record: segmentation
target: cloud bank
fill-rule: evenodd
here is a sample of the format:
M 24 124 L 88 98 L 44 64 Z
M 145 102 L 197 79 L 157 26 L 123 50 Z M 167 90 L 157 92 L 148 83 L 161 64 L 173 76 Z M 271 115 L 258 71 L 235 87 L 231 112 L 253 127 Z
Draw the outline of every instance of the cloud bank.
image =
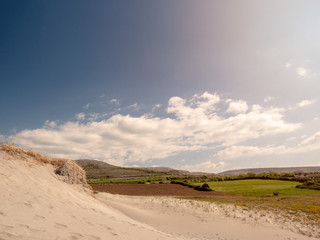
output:
M 248 157 L 268 155 L 291 154 L 299 153 L 303 153 L 320 149 L 320 132 L 315 133 L 315 134 L 299 143 L 297 146 L 292 147 L 288 147 L 284 145 L 274 146 L 266 146 L 262 147 L 254 146 L 250 146 L 236 145 L 228 147 L 223 150 L 217 152 L 215 155 L 218 159 L 223 160 L 235 159 L 237 158 Z
M 49 155 L 53 157 L 75 159 L 86 158 L 103 160 L 113 164 L 122 165 L 138 162 L 142 163 L 154 159 L 161 159 L 187 151 L 197 151 L 214 149 L 218 147 L 223 149 L 216 153 L 217 162 L 221 159 L 227 159 L 241 156 L 283 151 L 282 147 L 268 147 L 262 150 L 256 147 L 236 146 L 239 144 L 251 139 L 291 132 L 301 127 L 300 123 L 288 123 L 283 118 L 284 109 L 271 107 L 267 108 L 257 105 L 249 106 L 244 100 L 223 100 L 219 95 L 206 92 L 200 95 L 195 95 L 188 99 L 175 96 L 169 99 L 166 109 L 168 115 L 164 117 L 155 117 L 148 113 L 139 117 L 118 114 L 106 119 L 97 121 L 95 117 L 81 113 L 76 115 L 76 121 L 58 124 L 54 122 L 47 121 L 41 129 L 24 130 L 8 138 L 24 147 L 33 149 Z M 200 170 L 205 165 L 210 168 L 219 166 L 212 162 L 206 162 L 195 167 Z M 187 164 L 184 169 L 191 168 Z M 310 142 L 319 140 L 309 140 Z

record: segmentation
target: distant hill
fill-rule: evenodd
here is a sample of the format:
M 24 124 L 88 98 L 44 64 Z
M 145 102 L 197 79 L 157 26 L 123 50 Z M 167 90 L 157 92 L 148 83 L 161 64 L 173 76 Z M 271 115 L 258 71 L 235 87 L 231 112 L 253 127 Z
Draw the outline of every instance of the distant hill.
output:
M 176 175 L 187 175 L 192 174 L 188 171 L 176 170 L 171 168 L 161 167 L 135 168 L 131 168 L 115 166 L 101 161 L 85 159 L 79 159 L 81 160 L 76 160 L 77 164 L 81 166 L 85 170 L 87 174 L 87 179 L 92 179 L 105 177 L 106 178 L 123 178 L 156 177 L 160 177 Z
M 320 166 L 317 166 L 313 167 L 289 167 L 269 168 L 260 168 L 242 169 L 226 171 L 219 173 L 216 175 L 225 176 L 236 176 L 242 174 L 254 173 L 256 174 L 273 172 L 282 173 L 304 172 L 320 172 Z
M 190 175 L 209 175 L 232 176 L 236 176 L 240 174 L 255 173 L 255 174 L 272 172 L 285 173 L 290 173 L 299 171 L 302 172 L 320 172 L 320 166 L 316 167 L 297 167 L 275 168 L 260 168 L 244 169 L 232 170 L 223 172 L 216 174 L 201 172 L 191 172 L 183 170 L 179 170 L 166 167 L 145 167 L 137 168 L 121 167 L 112 165 L 101 161 L 85 159 L 76 160 L 77 164 L 81 166 L 85 170 L 87 175 L 87 179 L 108 178 L 134 178 L 157 177 L 177 176 Z

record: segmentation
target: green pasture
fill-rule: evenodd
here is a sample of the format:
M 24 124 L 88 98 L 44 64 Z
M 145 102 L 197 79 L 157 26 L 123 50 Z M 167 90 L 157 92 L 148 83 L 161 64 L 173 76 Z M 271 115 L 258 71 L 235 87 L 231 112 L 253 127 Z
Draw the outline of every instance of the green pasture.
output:
M 252 209 L 261 209 L 275 212 L 276 213 L 280 213 L 284 216 L 294 220 L 295 221 L 301 221 L 319 226 L 320 222 L 320 190 L 300 189 L 295 187 L 300 183 L 298 182 L 285 181 L 275 180 L 267 180 L 252 179 L 248 180 L 241 180 L 217 182 L 208 182 L 209 186 L 217 192 L 231 193 L 238 195 L 207 198 L 199 198 L 196 200 L 232 204 Z M 273 192 L 278 192 L 280 195 L 274 196 Z
M 278 192 L 280 196 L 287 196 L 316 194 L 320 194 L 320 190 L 299 189 L 295 187 L 301 183 L 297 182 L 287 181 L 273 180 L 269 180 L 251 179 L 249 180 L 222 181 L 220 182 L 208 182 L 210 188 L 218 192 L 223 192 L 228 193 L 239 194 L 245 196 L 254 196 L 256 197 L 273 195 L 274 193 Z M 194 184 L 197 185 L 202 185 L 200 184 Z

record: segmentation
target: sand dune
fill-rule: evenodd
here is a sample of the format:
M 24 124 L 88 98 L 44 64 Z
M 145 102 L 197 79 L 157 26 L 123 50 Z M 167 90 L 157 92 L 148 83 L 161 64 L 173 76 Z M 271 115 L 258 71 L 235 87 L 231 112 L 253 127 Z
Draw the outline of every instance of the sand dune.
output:
M 44 161 L 40 161 L 34 156 L 21 151 L 13 155 L 1 149 L 0 154 L 0 239 L 125 239 L 149 239 L 197 239 L 254 240 L 258 239 L 267 240 L 290 240 L 315 239 L 291 230 L 284 225 L 272 224 L 272 219 L 268 222 L 254 222 L 246 221 L 247 217 L 236 209 L 226 208 L 213 204 L 199 203 L 171 198 L 153 197 L 132 197 L 99 193 L 96 199 L 82 180 L 81 171 L 72 165 L 62 176 L 56 174 L 57 165 Z M 229 214 L 239 214 L 235 216 L 226 216 Z
M 0 239 L 114 239 L 173 239 L 170 235 L 161 232 L 148 225 L 135 221 L 116 210 L 100 202 L 93 197 L 84 189 L 82 185 L 76 184 L 71 185 L 59 180 L 57 175 L 54 172 L 54 167 L 50 164 L 43 165 L 27 156 L 23 156 L 23 159 L 7 159 L 4 152 L 0 152 Z

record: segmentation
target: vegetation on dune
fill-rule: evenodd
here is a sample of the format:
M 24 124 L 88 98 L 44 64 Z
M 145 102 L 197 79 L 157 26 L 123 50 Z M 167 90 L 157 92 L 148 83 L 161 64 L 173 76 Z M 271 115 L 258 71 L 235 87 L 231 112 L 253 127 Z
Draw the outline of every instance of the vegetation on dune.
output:
M 67 161 L 66 159 L 54 159 L 43 155 L 31 150 L 25 150 L 16 146 L 14 143 L 6 143 L 8 144 L 3 144 L 0 146 L 0 150 L 5 152 L 7 158 L 21 157 L 23 158 L 30 157 L 36 160 L 37 162 L 46 164 L 48 163 L 56 166 L 60 166 L 61 165 Z
M 54 168 L 57 175 L 60 180 L 66 182 L 70 184 L 82 184 L 86 188 L 92 189 L 87 183 L 86 180 L 86 172 L 79 166 L 73 161 L 65 159 L 56 159 L 43 155 L 31 150 L 25 150 L 16 146 L 14 143 L 8 143 L 0 145 L 0 151 L 5 152 L 5 157 L 9 160 L 16 160 L 14 159 L 24 160 L 28 161 L 28 159 L 32 159 L 35 163 L 43 165 L 51 164 Z

